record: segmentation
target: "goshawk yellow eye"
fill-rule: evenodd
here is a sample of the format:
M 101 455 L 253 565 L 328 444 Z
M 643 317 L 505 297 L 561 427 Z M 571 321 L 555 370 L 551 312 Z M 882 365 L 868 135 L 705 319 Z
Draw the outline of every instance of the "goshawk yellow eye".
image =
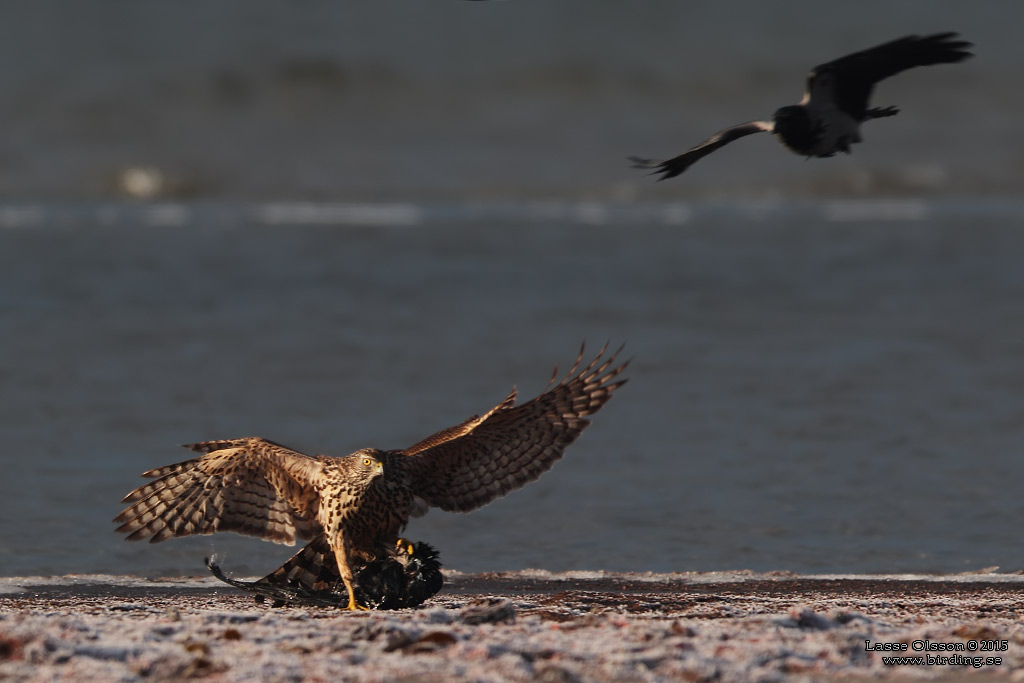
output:
M 368 467 L 372 464 L 372 460 L 369 458 L 364 458 L 363 461 L 363 465 Z

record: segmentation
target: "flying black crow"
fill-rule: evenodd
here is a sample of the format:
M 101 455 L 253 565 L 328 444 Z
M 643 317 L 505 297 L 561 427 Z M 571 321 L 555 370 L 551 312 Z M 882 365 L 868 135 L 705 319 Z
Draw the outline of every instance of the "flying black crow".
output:
M 753 121 L 726 128 L 680 155 L 664 161 L 630 156 L 634 168 L 650 169 L 661 174 L 659 181 L 679 175 L 700 159 L 736 139 L 759 132 L 772 132 L 794 153 L 807 157 L 832 157 L 838 152 L 850 153 L 850 144 L 861 142 L 860 126 L 864 121 L 896 115 L 899 111 L 896 107 L 871 107 L 869 101 L 876 83 L 913 67 L 960 62 L 972 56 L 967 50 L 973 44 L 958 39 L 958 33 L 947 32 L 922 37 L 911 35 L 819 65 L 809 72 L 804 97 L 799 104 L 782 107 L 776 111 L 770 121 Z

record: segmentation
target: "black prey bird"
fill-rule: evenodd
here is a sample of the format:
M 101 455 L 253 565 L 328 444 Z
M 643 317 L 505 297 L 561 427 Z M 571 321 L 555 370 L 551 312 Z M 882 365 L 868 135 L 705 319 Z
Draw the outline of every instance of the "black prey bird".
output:
M 911 35 L 819 65 L 809 73 L 803 98 L 799 104 L 782 107 L 775 112 L 771 121 L 752 121 L 724 129 L 679 156 L 663 161 L 631 157 L 635 168 L 652 169 L 664 180 L 681 174 L 695 162 L 736 139 L 759 132 L 772 132 L 794 153 L 807 157 L 830 157 L 841 151 L 850 154 L 850 144 L 861 142 L 860 125 L 868 120 L 896 115 L 900 111 L 895 107 L 871 107 L 869 101 L 876 83 L 913 67 L 960 62 L 972 56 L 967 50 L 973 44 L 959 39 L 957 33 L 947 32 L 922 37 Z
M 418 606 L 441 590 L 444 580 L 438 553 L 432 546 L 422 542 L 411 543 L 403 539 L 382 557 L 353 567 L 356 600 L 361 604 L 372 609 L 398 609 Z M 214 560 L 207 558 L 207 567 L 221 581 L 253 593 L 259 603 L 270 597 L 274 606 L 299 605 L 342 607 L 347 605 L 348 595 L 332 550 L 323 534 L 303 548 L 276 570 L 255 582 L 244 581 L 228 578 Z

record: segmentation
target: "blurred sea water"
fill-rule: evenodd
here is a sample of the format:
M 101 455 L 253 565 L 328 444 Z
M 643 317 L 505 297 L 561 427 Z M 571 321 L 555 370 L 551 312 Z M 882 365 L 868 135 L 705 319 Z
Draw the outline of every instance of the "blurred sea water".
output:
M 366 205 L 198 205 L 40 209 L 46 227 L 8 227 L 0 233 L 0 288 L 5 470 L 0 517 L 0 564 L 5 574 L 74 573 L 184 574 L 201 572 L 201 557 L 216 552 L 229 569 L 260 574 L 291 550 L 225 535 L 148 545 L 125 543 L 109 522 L 145 470 L 189 457 L 177 444 L 258 434 L 310 453 L 345 454 L 363 446 L 399 448 L 496 404 L 516 384 L 525 400 L 543 389 L 555 364 L 567 369 L 583 339 L 592 353 L 607 340 L 626 343 L 630 380 L 556 466 L 540 480 L 470 515 L 433 512 L 409 526 L 408 536 L 437 544 L 448 566 L 465 571 L 535 568 L 675 571 L 738 568 L 807 571 L 945 571 L 1024 566 L 1015 531 L 1024 508 L 1009 483 L 1022 475 L 1024 336 L 1023 204 L 1016 202 L 843 201 L 796 204 L 542 205 L 379 207 L 375 224 Z
M 164 5 L 89 1 L 8 5 L 0 13 L 0 384 L 3 388 L 0 574 L 193 574 L 215 552 L 229 571 L 265 573 L 293 550 L 228 535 L 147 545 L 124 543 L 110 522 L 143 470 L 189 457 L 176 443 L 259 434 L 307 452 L 342 455 L 363 446 L 401 447 L 496 404 L 516 384 L 525 400 L 543 389 L 555 364 L 567 370 L 581 343 L 626 342 L 630 380 L 555 468 L 535 483 L 469 516 L 432 512 L 407 531 L 440 547 L 445 565 L 464 571 L 599 569 L 667 571 L 741 569 L 823 572 L 962 571 L 985 567 L 1024 568 L 1015 530 L 1024 510 L 1011 485 L 1022 473 L 1024 301 L 1024 139 L 1019 128 L 1021 59 L 1015 34 L 1024 10 L 1014 2 L 991 2 L 984 14 L 956 2 L 810 3 L 556 2 L 271 3 Z M 674 181 L 659 183 L 627 167 L 626 155 L 674 155 L 723 126 L 763 116 L 799 97 L 804 73 L 815 64 L 901 35 L 957 29 L 977 45 L 974 61 L 902 74 L 878 88 L 878 104 L 901 106 L 902 115 L 870 124 L 853 156 L 803 162 L 767 136 L 736 142 Z

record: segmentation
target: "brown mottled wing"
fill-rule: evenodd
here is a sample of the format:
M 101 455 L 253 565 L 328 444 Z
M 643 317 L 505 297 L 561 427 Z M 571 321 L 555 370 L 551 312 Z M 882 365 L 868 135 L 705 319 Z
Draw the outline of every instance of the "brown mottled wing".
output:
M 478 415 L 474 415 L 458 425 L 443 430 L 430 436 L 401 452 L 406 455 L 414 455 L 430 448 L 452 440 L 470 433 L 482 422 L 490 417 L 493 413 L 510 408 L 514 405 L 517 395 L 517 390 L 513 389 L 505 399 L 482 418 Z
M 229 531 L 291 545 L 298 538 L 309 539 L 320 531 L 316 516 L 319 505 L 317 486 L 322 476 L 322 461 L 267 440 L 253 437 L 191 444 L 186 447 L 206 454 L 198 458 L 148 471 L 142 475 L 156 479 L 132 491 L 121 502 L 132 503 L 113 520 L 122 524 L 116 531 L 129 534 L 127 540 L 147 539 L 155 543 L 173 537 Z
M 438 433 L 401 453 L 408 457 L 401 462 L 411 479 L 413 493 L 431 505 L 449 511 L 469 511 L 480 507 L 536 479 L 553 465 L 590 422 L 585 417 L 597 411 L 626 380 L 616 378 L 629 363 L 612 367 L 618 352 L 603 360 L 604 348 L 591 363 L 577 373 L 583 353 L 582 349 L 575 365 L 563 380 L 532 400 L 518 407 L 513 407 L 515 392 L 487 414 Z
M 255 582 L 257 585 L 296 586 L 314 590 L 331 590 L 337 586 L 341 579 L 333 549 L 329 545 L 325 534 L 321 533 L 284 563 L 281 567 Z

